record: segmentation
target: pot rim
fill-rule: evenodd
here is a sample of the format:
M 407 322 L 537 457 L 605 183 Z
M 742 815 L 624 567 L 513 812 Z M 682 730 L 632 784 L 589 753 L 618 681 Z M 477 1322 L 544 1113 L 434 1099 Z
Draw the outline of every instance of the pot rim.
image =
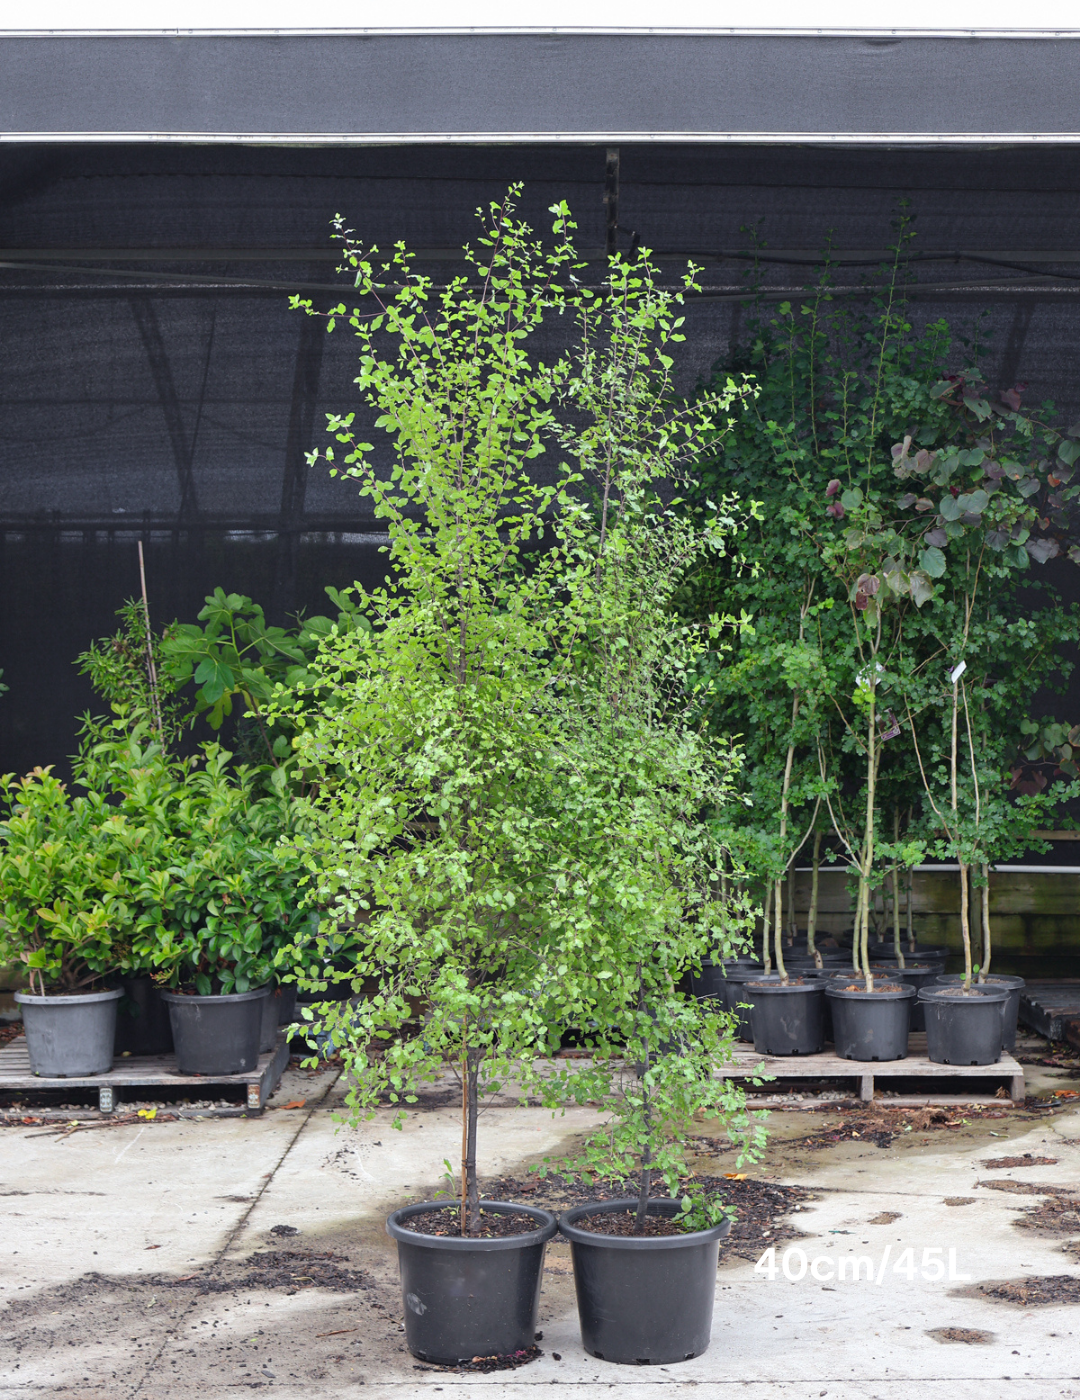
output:
M 14 992 L 14 999 L 19 1004 L 38 1006 L 82 1005 L 120 999 L 125 994 L 123 989 L 110 989 L 99 992 L 71 994 L 51 994 L 41 995 L 18 991 Z
M 444 1200 L 420 1202 L 398 1208 L 387 1218 L 385 1226 L 387 1233 L 396 1241 L 435 1250 L 485 1252 L 523 1248 L 546 1243 L 558 1232 L 559 1221 L 556 1215 L 539 1207 L 507 1202 L 480 1200 L 481 1207 L 499 1214 L 525 1214 L 540 1222 L 538 1229 L 522 1234 L 491 1239 L 433 1236 L 404 1229 L 398 1221 L 432 1209 L 444 1209 L 452 1203 Z
M 585 1244 L 605 1248 L 638 1250 L 645 1249 L 656 1250 L 688 1248 L 724 1238 L 728 1235 L 732 1221 L 728 1219 L 706 1230 L 689 1232 L 680 1235 L 643 1237 L 627 1236 L 612 1236 L 593 1232 L 576 1225 L 575 1221 L 587 1216 L 638 1208 L 637 1198 L 585 1203 L 562 1214 L 559 1219 L 559 1232 L 574 1244 Z M 675 1215 L 681 1207 L 681 1202 L 672 1198 L 649 1198 L 649 1209 L 662 1205 L 671 1209 L 655 1212 L 660 1214 Z
M 962 992 L 959 987 L 935 985 L 919 987 L 918 992 L 919 1000 L 945 1001 L 954 1004 L 971 1004 L 971 996 Z M 984 987 L 973 986 L 972 991 L 979 1000 L 993 1004 L 1008 1001 L 1011 988 L 990 989 Z
M 863 998 L 870 1002 L 881 1000 L 893 1000 L 914 999 L 917 990 L 912 984 L 899 984 L 883 981 L 879 983 L 888 989 L 883 992 L 879 991 L 869 992 L 863 988 L 855 990 L 839 987 L 827 986 L 826 995 L 835 998 L 856 1000 Z
M 990 973 L 983 984 L 973 979 L 973 986 L 984 987 L 990 984 L 995 984 L 1006 987 L 1011 990 L 1026 988 L 1026 979 L 1017 975 Z M 936 980 L 938 984 L 951 985 L 964 982 L 963 974 L 938 974 Z
M 174 991 L 162 989 L 160 994 L 162 999 L 168 1003 L 182 1005 L 208 1003 L 218 1004 L 223 1003 L 237 1003 L 270 996 L 273 988 L 268 982 L 261 987 L 244 993 L 216 994 L 205 995 L 181 993 Z
M 815 977 L 811 980 L 798 985 L 791 983 L 766 981 L 764 976 L 754 979 L 747 979 L 747 983 L 753 987 L 755 991 L 759 990 L 769 994 L 803 994 L 819 990 L 824 990 L 825 980 L 820 977 Z M 769 978 L 778 974 L 769 973 Z

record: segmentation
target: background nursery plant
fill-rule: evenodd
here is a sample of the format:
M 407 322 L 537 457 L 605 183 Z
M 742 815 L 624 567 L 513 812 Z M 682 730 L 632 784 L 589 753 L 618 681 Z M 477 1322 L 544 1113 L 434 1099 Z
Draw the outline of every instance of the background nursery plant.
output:
M 463 1083 L 462 1235 L 481 1228 L 475 1135 L 482 1094 L 511 1073 L 525 1085 L 537 1080 L 534 1059 L 557 1048 L 564 1026 L 582 1028 L 640 1002 L 643 986 L 677 1000 L 673 984 L 692 959 L 729 943 L 732 931 L 719 915 L 717 853 L 697 819 L 703 799 L 726 788 L 731 749 L 686 725 L 676 698 L 699 645 L 696 627 L 650 632 L 656 611 L 639 619 L 633 667 L 660 667 L 669 694 L 622 716 L 597 681 L 618 642 L 614 623 L 630 614 L 616 581 L 632 541 L 628 520 L 648 516 L 648 486 L 685 461 L 732 392 L 726 387 L 698 406 L 670 407 L 671 348 L 678 340 L 677 295 L 657 289 L 648 262 L 613 263 L 601 295 L 574 286 L 573 224 L 564 205 L 555 207 L 554 246 L 545 252 L 513 214 L 513 190 L 468 256 L 474 270 L 441 289 L 413 271 L 403 248 L 381 269 L 341 230 L 364 309 L 336 308 L 362 342 L 358 387 L 394 446 L 393 469 L 380 476 L 350 414 L 330 419 L 350 475 L 388 528 L 392 587 L 358 596 L 371 632 L 332 631 L 322 644 L 295 748 L 318 781 L 308 801 L 313 899 L 330 910 L 326 940 L 363 929 L 350 979 L 358 995 L 348 1007 L 323 1007 L 322 1020 L 350 1063 L 350 1112 L 359 1117 L 384 1100 L 407 1107 L 422 1084 L 454 1065 Z M 581 346 L 544 366 L 528 344 L 546 318 L 560 315 L 578 324 Z M 661 771 L 680 778 L 666 809 L 651 780 Z M 634 870 L 646 834 L 665 838 L 663 852 Z M 727 1029 L 713 1018 L 708 1049 L 721 1054 Z M 545 452 L 556 458 L 545 483 L 535 465 Z M 691 821 L 690 778 L 704 776 Z M 666 1001 L 649 1008 L 667 1025 Z
M 1049 425 L 1049 407 L 1033 417 L 1020 412 L 1022 385 L 991 396 L 982 384 L 976 345 L 960 346 L 968 369 L 951 370 L 956 341 L 944 321 L 915 332 L 903 300 L 900 267 L 906 230 L 865 314 L 832 298 L 828 269 L 804 305 L 782 304 L 738 364 L 755 373 L 758 390 L 701 473 L 705 491 L 751 491 L 762 503 L 747 531 L 741 557 L 697 573 L 697 606 L 744 609 L 754 617 L 737 641 L 736 665 L 719 667 L 712 684 L 713 717 L 720 727 L 747 735 L 746 790 L 766 796 L 765 813 L 751 818 L 754 829 L 783 822 L 778 730 L 794 738 L 788 821 L 801 837 L 819 802 L 832 830 L 827 857 L 842 860 L 854 874 L 856 957 L 865 976 L 878 890 L 890 888 L 899 957 L 899 875 L 931 849 L 982 869 L 1029 842 L 1036 811 L 1015 795 L 1026 779 L 1016 773 L 1038 692 L 1064 682 L 1077 636 L 1076 611 L 1061 604 L 1048 580 L 1032 580 L 1032 568 L 1065 553 L 1080 560 L 1072 538 L 1080 441 Z M 979 737 L 978 777 L 961 751 L 959 808 L 971 810 L 963 835 L 947 836 L 929 797 L 947 802 L 952 696 L 945 676 L 967 662 L 968 716 Z M 1060 784 L 1042 795 L 1042 820 L 1066 792 Z M 784 658 L 806 649 L 797 681 Z M 806 726 L 797 732 L 790 719 L 795 704 Z

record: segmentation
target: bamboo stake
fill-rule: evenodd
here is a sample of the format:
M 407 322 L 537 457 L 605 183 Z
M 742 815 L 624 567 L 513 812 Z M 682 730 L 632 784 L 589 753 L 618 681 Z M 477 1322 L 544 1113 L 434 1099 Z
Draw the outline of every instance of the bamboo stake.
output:
M 160 741 L 164 746 L 163 718 L 161 710 L 157 675 L 153 652 L 153 640 L 150 620 L 143 543 L 140 537 L 137 544 L 145 629 L 146 663 L 154 724 Z

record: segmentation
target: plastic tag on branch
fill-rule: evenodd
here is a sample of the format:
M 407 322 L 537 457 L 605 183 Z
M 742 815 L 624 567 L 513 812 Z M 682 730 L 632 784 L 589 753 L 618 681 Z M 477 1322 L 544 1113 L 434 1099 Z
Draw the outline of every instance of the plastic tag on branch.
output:
M 901 733 L 901 727 L 892 709 L 886 711 L 884 716 L 878 718 L 879 737 L 883 742 L 895 738 Z
M 955 686 L 963 675 L 967 668 L 967 661 L 961 661 L 949 674 L 949 681 L 951 685 Z
M 885 668 L 879 663 L 875 663 L 873 670 L 867 669 L 857 675 L 856 682 L 860 689 L 867 692 L 876 687 Z

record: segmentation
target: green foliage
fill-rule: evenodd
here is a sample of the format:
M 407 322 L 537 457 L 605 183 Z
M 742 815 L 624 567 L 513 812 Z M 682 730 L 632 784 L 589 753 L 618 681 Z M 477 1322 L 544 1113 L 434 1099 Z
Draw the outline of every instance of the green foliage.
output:
M 100 981 L 123 957 L 123 947 L 132 932 L 134 913 L 122 858 L 130 836 L 122 819 L 97 799 L 73 798 L 49 769 L 36 768 L 21 780 L 6 774 L 0 781 L 0 792 L 9 810 L 0 830 L 0 963 L 21 962 L 29 971 L 31 989 L 40 993 L 85 989 Z
M 292 629 L 267 626 L 262 607 L 247 596 L 218 589 L 208 596 L 195 624 L 175 621 L 160 634 L 149 635 L 155 685 L 148 665 L 146 621 L 142 603 L 131 599 L 117 611 L 123 625 L 114 636 L 97 640 L 77 661 L 81 672 L 88 675 L 95 690 L 109 703 L 156 720 L 155 702 L 161 713 L 165 746 L 175 748 L 184 732 L 203 716 L 215 732 L 235 713 L 240 761 L 256 769 L 287 770 L 290 780 L 304 780 L 291 763 L 294 726 L 282 711 L 274 722 L 267 720 L 266 709 L 279 686 L 295 692 L 309 679 L 308 667 L 322 638 L 336 626 L 339 630 L 366 629 L 370 626 L 351 599 L 351 590 L 324 589 L 337 611 L 336 618 L 320 615 L 298 618 Z
M 694 1069 L 698 1094 L 711 1092 L 711 1069 L 731 1041 L 728 1026 L 674 990 L 684 967 L 732 944 L 739 922 L 720 898 L 724 849 L 700 819 L 703 804 L 725 801 L 735 760 L 730 746 L 696 726 L 690 683 L 707 637 L 724 632 L 719 620 L 702 628 L 664 614 L 675 573 L 733 528 L 729 513 L 705 531 L 655 504 L 655 483 L 678 475 L 732 395 L 732 387 L 680 408 L 671 392 L 672 349 L 681 338 L 677 296 L 657 290 L 649 262 L 612 262 L 602 295 L 579 287 L 567 208 L 555 206 L 554 244 L 546 253 L 513 214 L 513 191 L 468 255 L 474 270 L 441 288 L 413 271 L 403 246 L 382 268 L 338 225 L 365 309 L 336 307 L 327 326 L 345 318 L 360 342 L 360 393 L 395 446 L 394 468 L 381 477 L 349 414 L 330 417 L 343 468 L 387 525 L 395 587 L 358 595 L 371 632 L 330 629 L 296 702 L 276 702 L 297 727 L 297 760 L 316 780 L 305 806 L 313 900 L 326 911 L 318 946 L 329 960 L 351 939 L 353 1002 L 322 1008 L 322 1023 L 346 1050 L 354 1119 L 386 1100 L 407 1107 L 425 1081 L 455 1065 L 462 1076 L 468 1136 L 462 1165 L 464 1229 L 477 1221 L 475 1141 L 479 1097 L 511 1075 L 564 1103 L 573 1086 L 542 1074 L 535 1059 L 556 1049 L 563 1026 L 578 1026 L 599 1052 L 594 1076 L 611 1080 L 639 1021 L 643 996 L 661 1030 L 677 1005 L 682 1027 L 693 1025 L 697 1058 L 658 1057 L 644 1083 L 657 1106 L 643 1139 L 634 1098 L 612 1093 L 611 1105 L 637 1126 L 618 1138 L 617 1164 L 634 1136 L 647 1158 L 677 1133 L 677 1087 L 660 1112 L 662 1084 Z M 553 314 L 575 321 L 580 345 L 545 366 L 528 342 Z M 546 452 L 556 459 L 543 480 L 534 464 Z M 722 1108 L 737 1115 L 741 1101 L 733 1089 Z
M 174 623 L 161 643 L 164 672 L 177 689 L 194 686 L 193 719 L 203 714 L 213 729 L 218 730 L 239 702 L 241 718 L 247 722 L 241 738 L 248 739 L 246 756 L 253 764 L 281 768 L 291 756 L 294 729 L 279 710 L 276 723 L 267 721 L 266 710 L 278 686 L 296 692 L 309 680 L 309 666 L 316 653 L 319 640 L 336 626 L 339 630 L 368 629 L 369 625 L 353 603 L 349 591 L 325 590 L 337 610 L 336 620 L 321 615 L 298 619 L 293 629 L 267 626 L 262 607 L 243 595 L 225 592 L 220 586 L 207 598 L 195 624 Z
M 914 863 L 930 848 L 964 863 L 993 863 L 1029 841 L 1033 818 L 1059 802 L 1063 789 L 1015 800 L 1027 776 L 1016 772 L 1025 721 L 1038 688 L 1063 684 L 1079 632 L 1075 608 L 1064 608 L 1045 582 L 1031 580 L 1032 566 L 1080 548 L 1069 544 L 1080 483 L 1072 484 L 1080 442 L 1050 424 L 1048 410 L 1034 416 L 1020 412 L 1021 385 L 995 399 L 985 390 L 974 346 L 958 371 L 948 364 L 958 347 L 945 321 L 915 333 L 907 317 L 897 263 L 885 268 L 866 313 L 831 298 L 829 269 L 803 304 L 783 303 L 772 321 L 755 323 L 753 344 L 741 362 L 754 373 L 757 393 L 702 466 L 702 497 L 728 490 L 753 496 L 759 503 L 738 559 L 699 571 L 685 603 L 691 614 L 714 608 L 753 615 L 739 639 L 735 660 L 709 676 L 711 719 L 720 729 L 745 734 L 747 809 L 732 808 L 731 842 L 769 882 L 790 868 L 810 831 L 824 822 L 832 829 L 832 851 L 857 875 L 864 926 L 873 889 L 890 865 Z M 968 667 L 957 695 L 961 743 L 953 760 L 951 671 L 962 660 Z M 881 840 L 882 811 L 898 814 L 906 840 Z M 902 228 L 898 257 L 911 233 Z
M 259 796 L 249 771 L 232 772 L 229 753 L 209 743 L 196 758 L 178 759 L 164 752 L 148 721 L 120 712 L 112 721 L 86 721 L 75 767 L 76 783 L 86 791 L 74 796 L 44 769 L 23 779 L 3 778 L 2 789 L 11 811 L 0 827 L 0 959 L 24 961 L 42 984 L 70 990 L 119 972 L 148 973 L 171 985 L 192 985 L 202 993 L 244 991 L 267 980 L 302 927 L 296 888 L 300 872 L 298 853 L 280 838 L 294 829 L 294 807 L 283 793 Z

